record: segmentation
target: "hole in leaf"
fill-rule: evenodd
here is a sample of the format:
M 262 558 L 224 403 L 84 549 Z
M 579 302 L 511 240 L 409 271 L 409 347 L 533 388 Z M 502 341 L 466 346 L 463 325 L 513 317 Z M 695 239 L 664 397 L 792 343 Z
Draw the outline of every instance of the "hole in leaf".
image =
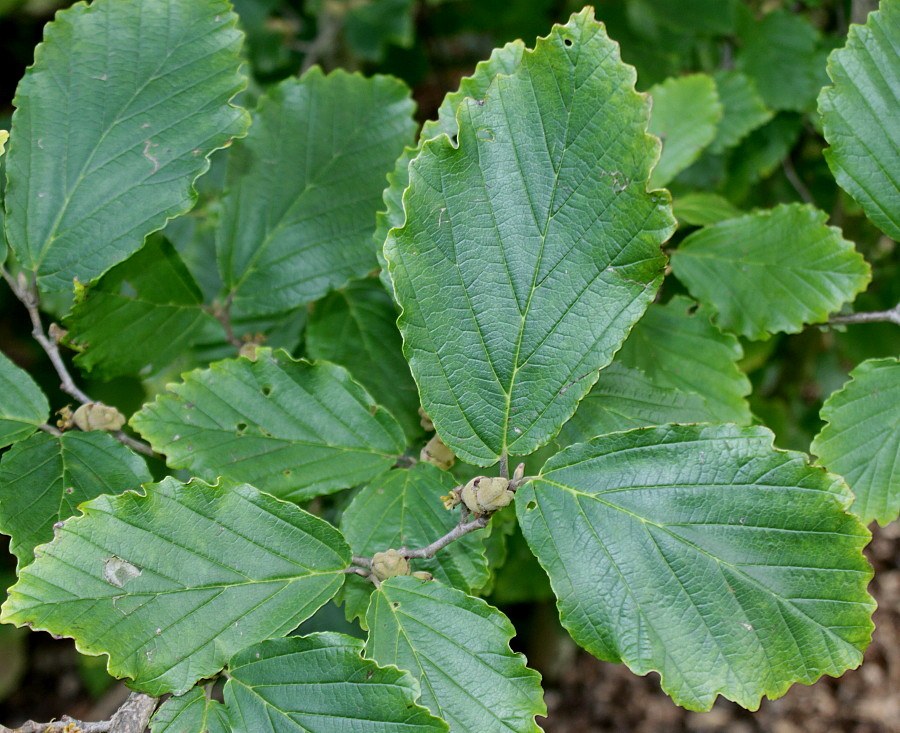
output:
M 286 469 L 283 471 L 283 475 L 288 476 L 289 476 L 292 474 L 292 470 L 290 469 Z
M 531 511 L 535 509 L 536 507 L 536 502 L 532 500 L 533 501 L 529 501 L 526 505 L 526 511 Z
M 400 603 L 398 602 L 392 602 L 392 608 L 396 609 L 400 607 Z
M 270 396 L 272 389 L 270 386 L 266 385 L 261 388 L 262 395 L 266 397 Z
M 241 434 L 247 429 L 248 425 L 243 422 L 241 422 L 236 424 L 236 429 L 239 434 Z
M 563 42 L 565 46 L 570 47 L 573 45 L 573 41 L 569 38 L 565 38 Z

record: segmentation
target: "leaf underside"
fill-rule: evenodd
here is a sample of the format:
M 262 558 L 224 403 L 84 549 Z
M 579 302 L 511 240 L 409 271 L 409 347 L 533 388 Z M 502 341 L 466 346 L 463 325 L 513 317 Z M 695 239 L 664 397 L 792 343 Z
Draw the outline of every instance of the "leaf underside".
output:
M 694 710 L 709 710 L 718 693 L 750 709 L 757 709 L 762 696 L 779 697 L 795 682 L 811 683 L 824 674 L 835 676 L 859 665 L 873 629 L 870 618 L 876 604 L 865 591 L 872 572 L 861 551 L 870 535 L 857 519 L 844 511 L 852 497 L 840 478 L 808 465 L 802 454 L 773 450 L 771 432 L 760 427 L 670 425 L 607 435 L 566 449 L 548 461 L 537 480 L 519 489 L 515 504 L 525 538 L 552 580 L 562 622 L 578 643 L 603 660 L 626 663 L 635 673 L 660 672 L 663 689 L 679 704 Z
M 49 417 L 50 407 L 46 397 L 28 373 L 16 365 L 0 351 L 0 449 L 29 436 Z
M 427 142 L 410 167 L 410 185 L 403 197 L 407 223 L 390 232 L 385 248 L 397 299 L 403 309 L 399 322 L 407 356 L 425 408 L 445 443 L 466 462 L 489 466 L 503 454 L 526 455 L 551 439 L 568 418 L 655 294 L 664 262 L 658 246 L 669 236 L 673 225 L 667 193 L 646 191 L 649 172 L 658 157 L 659 143 L 646 133 L 649 101 L 634 91 L 634 70 L 619 62 L 618 49 L 587 8 L 525 53 L 514 74 L 497 76 L 482 100 L 465 99 L 458 109 L 458 148 L 444 134 Z

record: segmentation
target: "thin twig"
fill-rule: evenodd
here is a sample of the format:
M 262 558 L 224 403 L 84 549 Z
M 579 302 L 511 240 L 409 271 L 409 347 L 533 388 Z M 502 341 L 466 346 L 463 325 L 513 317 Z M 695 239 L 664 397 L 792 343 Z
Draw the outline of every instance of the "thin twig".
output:
M 505 448 L 499 460 L 499 472 L 500 476 L 504 478 L 509 479 L 508 458 Z
M 215 304 L 207 309 L 220 323 L 225 331 L 226 339 L 231 345 L 239 349 L 243 345 L 240 339 L 235 336 L 231 320 L 231 309 L 234 293 L 230 292 L 226 298 L 224 304 Z
M 14 294 L 26 308 L 33 326 L 32 335 L 46 353 L 61 381 L 60 388 L 82 404 L 95 402 L 76 385 L 60 353 L 57 342 L 48 336 L 43 327 L 39 309 L 39 299 L 36 288 L 22 276 L 17 280 L 0 264 L 0 273 L 7 282 Z M 150 457 L 162 458 L 149 445 L 128 435 L 120 429 L 109 434 L 131 449 Z M 40 427 L 48 433 L 54 430 L 49 425 Z
M 801 179 L 798 174 L 789 155 L 782 160 L 782 166 L 786 177 L 791 184 L 805 203 L 814 204 L 814 200 L 810 191 Z
M 828 321 L 829 325 L 844 324 L 851 324 L 881 322 L 891 322 L 900 326 L 900 304 L 899 304 L 892 309 L 881 311 L 864 312 L 836 315 L 830 317 Z
M 342 571 L 343 573 L 348 574 L 355 574 L 359 575 L 363 577 L 368 577 L 370 574 L 370 570 L 362 567 L 354 566 L 350 566 Z
M 317 34 L 308 46 L 299 74 L 301 75 L 318 62 L 322 55 L 331 50 L 343 25 L 343 17 L 324 10 L 319 16 Z
M 352 555 L 352 560 L 353 564 L 367 568 L 371 568 L 372 564 L 372 559 L 370 558 L 356 555 Z
M 54 426 L 47 424 L 42 424 L 38 426 L 39 429 L 52 435 L 58 436 L 62 435 L 62 432 Z
M 158 702 L 157 699 L 140 693 L 132 692 L 123 704 L 109 720 L 94 722 L 79 721 L 68 716 L 64 716 L 59 720 L 46 723 L 27 722 L 18 728 L 11 729 L 0 724 L 0 733 L 61 733 L 74 730 L 83 733 L 142 733 L 146 728 Z
M 490 515 L 482 515 L 473 520 L 457 524 L 455 528 L 434 542 L 423 548 L 412 550 L 407 550 L 402 553 L 409 559 L 428 559 L 433 557 L 440 550 L 452 542 L 469 533 L 486 527 L 490 519 Z

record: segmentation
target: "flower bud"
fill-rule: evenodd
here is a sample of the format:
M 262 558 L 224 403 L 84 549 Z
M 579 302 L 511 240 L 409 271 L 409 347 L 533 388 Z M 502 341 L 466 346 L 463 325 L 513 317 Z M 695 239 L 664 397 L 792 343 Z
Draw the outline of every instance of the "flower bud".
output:
M 125 417 L 114 407 L 97 402 L 92 402 L 80 406 L 74 413 L 72 419 L 75 425 L 83 431 L 116 431 L 121 429 L 125 422 Z
M 433 575 L 426 571 L 417 571 L 410 574 L 414 577 L 423 581 L 430 581 L 434 579 Z
M 372 560 L 372 572 L 376 579 L 383 581 L 392 577 L 409 574 L 410 569 L 408 560 L 398 551 L 393 548 L 383 552 L 375 553 Z
M 455 462 L 455 456 L 452 452 L 441 440 L 436 434 L 429 441 L 421 451 L 420 456 L 420 461 L 429 462 L 437 466 L 443 470 L 447 470 L 452 467 Z
M 509 480 L 502 477 L 476 477 L 467 483 L 462 490 L 461 495 L 462 501 L 471 512 L 476 515 L 481 515 L 495 511 L 510 504 L 514 496 L 513 492 L 509 490 Z

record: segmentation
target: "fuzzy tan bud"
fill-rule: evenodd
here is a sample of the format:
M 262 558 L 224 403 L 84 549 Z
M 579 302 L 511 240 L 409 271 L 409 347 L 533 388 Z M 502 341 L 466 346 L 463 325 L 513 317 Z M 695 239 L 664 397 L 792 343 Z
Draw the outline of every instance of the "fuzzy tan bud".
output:
M 409 562 L 400 552 L 394 549 L 390 549 L 383 552 L 375 553 L 373 557 L 371 569 L 373 574 L 379 581 L 383 581 L 389 578 L 402 575 L 408 575 L 410 570 Z
M 455 464 L 455 456 L 452 452 L 441 440 L 437 435 L 434 435 L 420 452 L 420 460 L 434 464 L 443 470 L 448 470 Z
M 472 513 L 479 516 L 499 509 L 509 505 L 515 494 L 509 490 L 509 480 L 502 477 L 476 477 L 467 483 L 463 488 L 461 494 L 462 501 Z
M 125 422 L 125 416 L 114 407 L 97 402 L 93 402 L 82 405 L 77 409 L 72 417 L 74 424 L 83 431 L 116 431 L 121 429 Z

